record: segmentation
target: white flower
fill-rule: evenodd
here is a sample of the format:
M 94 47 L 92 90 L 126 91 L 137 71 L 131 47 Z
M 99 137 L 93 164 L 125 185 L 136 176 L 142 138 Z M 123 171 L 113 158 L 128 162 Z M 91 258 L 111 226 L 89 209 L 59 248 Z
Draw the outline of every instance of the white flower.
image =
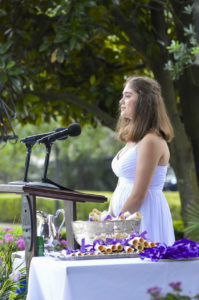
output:
M 20 280 L 21 278 L 21 274 L 18 270 L 14 270 L 9 276 L 10 279 L 14 282 L 16 282 Z

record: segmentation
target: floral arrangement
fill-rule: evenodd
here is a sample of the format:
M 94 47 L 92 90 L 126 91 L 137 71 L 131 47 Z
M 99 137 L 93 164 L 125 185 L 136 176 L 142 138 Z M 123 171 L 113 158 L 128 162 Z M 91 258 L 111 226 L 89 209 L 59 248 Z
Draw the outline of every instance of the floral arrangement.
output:
M 11 246 L 13 252 L 15 251 L 24 250 L 24 241 L 22 236 L 18 234 L 18 232 L 14 229 L 11 227 L 3 227 L 5 228 L 0 228 L 0 251 L 6 251 L 7 248 Z
M 60 239 L 62 240 L 58 240 L 56 243 L 56 246 L 54 248 L 55 251 L 59 251 L 66 248 L 67 242 L 65 239 Z
M 151 297 L 150 300 L 180 300 L 185 299 L 183 300 L 199 299 L 199 294 L 196 295 L 192 297 L 193 296 L 182 295 L 182 291 L 181 282 L 172 282 L 168 284 L 171 287 L 172 291 L 165 294 L 162 294 L 162 289 L 159 287 L 153 287 L 148 289 L 147 292 L 150 296 Z
M 62 231 L 58 233 L 58 240 L 55 241 L 54 251 L 61 251 L 61 250 L 66 248 L 67 244 L 66 237 L 66 233 L 63 229 Z
M 25 268 L 23 268 L 19 265 L 14 271 L 13 269 L 13 265 L 15 258 L 13 252 L 24 249 L 24 245 L 22 237 L 15 234 L 13 228 L 9 227 L 0 229 L 0 299 L 6 299 L 10 300 L 15 299 L 21 299 L 19 300 L 25 299 L 26 287 Z

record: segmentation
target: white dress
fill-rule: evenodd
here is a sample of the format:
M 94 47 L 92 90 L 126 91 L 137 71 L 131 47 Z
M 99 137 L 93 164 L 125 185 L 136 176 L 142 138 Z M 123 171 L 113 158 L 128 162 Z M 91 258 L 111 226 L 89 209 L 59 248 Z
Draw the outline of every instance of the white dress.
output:
M 167 166 L 157 166 L 154 172 L 149 188 L 140 208 L 138 211 L 141 213 L 143 217 L 141 221 L 140 232 L 147 231 L 146 237 L 152 241 L 164 243 L 168 246 L 173 244 L 175 240 L 170 210 L 166 199 L 162 191 L 163 189 L 165 179 L 167 170 Z M 137 154 L 137 145 L 128 150 L 119 157 L 118 153 L 114 158 L 112 162 L 112 169 L 115 174 L 119 179 L 118 184 L 114 192 L 111 200 L 111 204 L 112 212 L 115 216 L 119 215 L 121 208 L 131 192 L 132 191 L 136 168 Z

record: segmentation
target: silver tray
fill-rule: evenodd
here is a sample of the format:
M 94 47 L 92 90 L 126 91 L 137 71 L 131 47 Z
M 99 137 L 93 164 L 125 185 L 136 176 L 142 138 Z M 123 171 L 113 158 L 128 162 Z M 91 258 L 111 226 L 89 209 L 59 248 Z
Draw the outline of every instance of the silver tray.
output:
M 108 254 L 94 255 L 76 256 L 68 256 L 58 255 L 54 256 L 49 254 L 48 256 L 53 257 L 57 260 L 65 260 L 63 261 L 71 260 L 87 260 L 104 259 L 110 259 L 127 258 L 135 258 L 139 257 L 139 254 L 135 253 L 118 253 L 114 254 Z

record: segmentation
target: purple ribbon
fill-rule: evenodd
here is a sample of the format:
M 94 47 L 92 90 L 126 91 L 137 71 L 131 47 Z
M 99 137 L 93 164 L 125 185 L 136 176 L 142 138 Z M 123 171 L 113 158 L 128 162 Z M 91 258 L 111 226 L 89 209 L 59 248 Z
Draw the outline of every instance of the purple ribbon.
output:
M 199 256 L 199 244 L 193 241 L 192 241 L 185 238 L 182 239 L 177 241 L 171 246 L 166 247 L 166 244 L 157 244 L 156 247 L 144 249 L 146 250 L 142 253 L 139 253 L 141 259 L 148 258 L 149 258 L 153 261 L 157 261 L 160 259 L 185 259 L 197 257 Z
M 112 216 L 111 215 L 107 215 L 105 219 L 103 220 L 106 221 L 113 219 L 112 218 Z

